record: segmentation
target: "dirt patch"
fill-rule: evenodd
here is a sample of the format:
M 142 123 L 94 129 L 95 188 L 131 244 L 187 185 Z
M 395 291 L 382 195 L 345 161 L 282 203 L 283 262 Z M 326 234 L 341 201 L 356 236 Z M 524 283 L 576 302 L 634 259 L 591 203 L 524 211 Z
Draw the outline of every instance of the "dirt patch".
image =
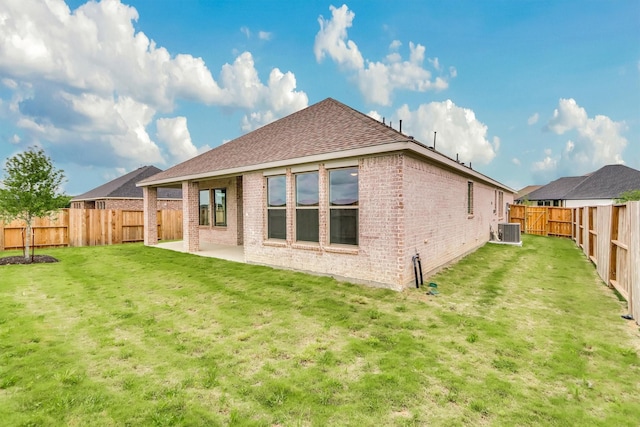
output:
M 41 263 L 50 263 L 59 262 L 59 260 L 51 256 L 45 255 L 35 255 L 32 261 L 31 257 L 28 259 L 26 259 L 22 256 L 12 256 L 0 258 L 0 265 L 24 264 Z

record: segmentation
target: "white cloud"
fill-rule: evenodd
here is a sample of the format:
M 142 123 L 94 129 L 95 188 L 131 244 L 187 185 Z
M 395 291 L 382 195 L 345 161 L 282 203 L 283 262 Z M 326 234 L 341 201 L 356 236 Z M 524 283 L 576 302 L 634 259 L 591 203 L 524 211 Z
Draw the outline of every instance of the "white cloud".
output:
M 571 173 L 579 174 L 595 170 L 604 165 L 609 164 L 624 163 L 622 154 L 628 143 L 627 139 L 622 134 L 628 128 L 624 122 L 617 122 L 604 115 L 597 115 L 593 117 L 589 117 L 585 109 L 579 106 L 574 99 L 560 99 L 559 103 L 545 129 L 559 135 L 570 133 L 574 137 L 567 141 L 565 148 L 558 162 L 562 170 Z
M 240 33 L 241 32 L 248 38 L 252 37 L 251 36 L 251 33 L 248 27 L 244 26 L 243 25 L 240 29 Z
M 327 56 L 345 70 L 352 73 L 362 94 L 368 102 L 376 103 L 382 105 L 391 105 L 391 94 L 396 90 L 405 90 L 423 92 L 430 90 L 442 90 L 448 87 L 448 81 L 441 77 L 432 78 L 431 72 L 423 67 L 425 56 L 425 47 L 420 44 L 409 43 L 409 60 L 403 60 L 398 50 L 403 43 L 395 39 L 389 46 L 389 52 L 383 61 L 365 60 L 355 42 L 348 39 L 347 29 L 351 27 L 355 14 L 345 4 L 339 8 L 330 5 L 332 16 L 329 20 L 319 16 L 320 29 L 315 38 L 314 51 L 317 61 L 320 62 Z M 428 60 L 436 71 L 440 71 L 442 67 L 439 62 L 438 58 Z M 450 78 L 454 78 L 458 74 L 454 67 L 450 67 Z
M 521 166 L 521 161 L 517 158 L 512 158 L 511 161 L 514 165 L 519 166 Z
M 527 123 L 530 125 L 536 124 L 538 122 L 539 118 L 539 114 L 536 112 L 528 118 Z
M 258 33 L 258 37 L 260 40 L 264 40 L 266 41 L 271 40 L 273 35 L 271 32 L 263 31 L 259 31 Z
M 347 36 L 347 28 L 351 27 L 355 14 L 346 7 L 348 6 L 344 5 L 339 8 L 332 6 L 329 8 L 332 14 L 332 19 L 326 20 L 321 16 L 317 19 L 320 25 L 320 29 L 315 38 L 314 53 L 319 63 L 327 54 L 340 65 L 349 68 L 358 70 L 364 68 L 364 60 L 356 44 L 350 40 L 345 40 Z
M 12 79 L 7 78 L 3 78 L 2 81 L 2 82 L 7 88 L 12 89 L 17 89 L 18 85 L 16 81 Z
M 493 139 L 493 146 L 495 151 L 498 152 L 500 148 L 501 142 L 500 138 L 498 136 L 494 136 Z
M 377 111 L 373 110 L 369 112 L 368 111 L 367 115 L 372 118 L 376 120 L 381 122 L 382 121 L 382 117 Z
M 156 121 L 157 135 L 159 141 L 166 145 L 173 159 L 177 162 L 181 162 L 189 159 L 195 156 L 203 151 L 193 145 L 187 125 L 187 118 L 182 116 L 173 118 L 161 118 Z
M 430 145 L 433 140 L 434 132 L 437 132 L 436 145 L 437 150 L 454 158 L 458 154 L 461 162 L 469 163 L 488 164 L 495 156 L 500 144 L 500 139 L 494 136 L 493 145 L 487 138 L 487 126 L 478 120 L 472 110 L 456 106 L 451 100 L 441 102 L 434 102 L 420 105 L 418 109 L 412 112 L 405 103 L 396 113 L 397 118 L 403 120 L 403 132 L 412 135 L 417 139 Z
M 559 135 L 573 129 L 583 128 L 587 121 L 587 112 L 581 107 L 579 107 L 574 99 L 560 99 L 558 108 L 554 110 L 553 116 L 547 124 L 547 129 Z
M 0 105 L 24 131 L 23 143 L 45 141 L 71 153 L 85 153 L 84 157 L 78 154 L 78 162 L 119 162 L 129 168 L 152 162 L 162 164 L 174 159 L 164 157 L 162 150 L 148 135 L 147 128 L 158 112 L 171 113 L 177 100 L 183 99 L 202 104 L 243 110 L 251 126 L 258 126 L 306 106 L 309 100 L 304 92 L 296 91 L 296 79 L 292 73 L 273 69 L 266 84 L 260 81 L 251 53 L 240 53 L 232 64 L 223 64 L 218 83 L 202 58 L 180 53 L 173 55 L 133 26 L 138 17 L 136 9 L 114 0 L 86 3 L 72 12 L 63 0 L 5 0 L 0 3 L 0 73 L 3 85 L 10 90 L 11 101 Z M 271 33 L 261 32 L 258 37 L 268 38 Z M 242 28 L 244 34 L 250 36 L 249 28 Z M 178 157 L 185 155 L 184 150 L 178 150 Z
M 532 170 L 539 173 L 541 172 L 547 175 L 551 172 L 556 171 L 558 163 L 558 158 L 553 158 L 548 154 L 542 161 L 534 162 Z
M 10 143 L 15 144 L 19 144 L 21 140 L 20 136 L 16 134 L 15 134 L 9 139 Z

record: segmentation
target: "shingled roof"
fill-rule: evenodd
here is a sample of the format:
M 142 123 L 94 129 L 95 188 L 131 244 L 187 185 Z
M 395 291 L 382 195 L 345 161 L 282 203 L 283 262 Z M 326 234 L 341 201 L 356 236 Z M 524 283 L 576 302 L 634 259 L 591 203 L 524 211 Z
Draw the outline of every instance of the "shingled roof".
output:
M 541 185 L 529 185 L 519 190 L 516 195 L 516 198 L 520 199 L 534 191 L 537 190 L 543 186 Z
M 100 186 L 81 195 L 74 197 L 71 201 L 77 201 L 103 199 L 115 198 L 122 199 L 142 199 L 143 195 L 142 188 L 136 186 L 137 182 L 162 172 L 162 170 L 154 166 L 144 166 Z M 182 199 L 181 189 L 161 188 L 158 192 L 158 198 L 165 199 Z
M 616 164 L 614 165 L 607 165 L 596 171 L 588 175 L 573 177 L 566 177 L 560 178 L 528 194 L 526 198 L 531 201 L 544 200 L 577 200 L 600 199 L 614 199 L 619 197 L 621 193 L 629 190 L 640 189 L 640 171 L 623 165 Z
M 142 182 L 166 181 L 173 178 L 213 172 L 260 164 L 373 146 L 408 140 L 407 136 L 331 98 L 327 99 L 262 127 L 164 171 Z
M 551 182 L 548 184 L 536 190 L 529 193 L 526 198 L 531 201 L 544 200 L 562 200 L 566 199 L 566 195 L 574 188 L 587 178 L 586 176 L 578 176 L 576 177 L 563 177 Z
M 331 98 L 327 99 L 271 123 L 140 182 L 138 186 L 176 186 L 186 180 L 201 180 L 224 175 L 235 175 L 257 170 L 284 167 L 289 165 L 357 157 L 362 155 L 396 151 L 410 150 L 419 155 L 429 158 L 445 167 L 476 178 L 514 193 L 514 190 L 468 167 L 392 128 Z
M 640 171 L 620 164 L 614 164 L 605 166 L 589 175 L 587 178 L 569 192 L 566 197 L 567 200 L 598 199 L 613 199 L 617 198 L 625 191 L 640 189 Z

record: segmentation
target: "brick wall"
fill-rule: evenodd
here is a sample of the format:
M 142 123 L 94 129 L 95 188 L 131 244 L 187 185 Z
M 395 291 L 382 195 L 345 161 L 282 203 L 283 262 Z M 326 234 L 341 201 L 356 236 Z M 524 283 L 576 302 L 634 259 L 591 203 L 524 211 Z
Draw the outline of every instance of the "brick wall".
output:
M 288 169 L 287 241 L 266 240 L 266 183 L 262 172 L 244 175 L 244 237 L 245 257 L 248 262 L 276 266 L 329 275 L 355 282 L 397 289 L 414 286 L 412 256 L 419 251 L 425 276 L 430 273 L 476 249 L 489 240 L 491 225 L 495 230 L 504 219 L 498 217 L 498 210 L 495 205 L 496 189 L 469 177 L 403 154 L 395 154 L 359 159 L 359 205 L 360 239 L 358 247 L 328 245 L 327 175 L 323 165 L 319 165 L 320 207 L 319 213 L 320 231 L 320 243 L 295 243 L 295 234 L 292 175 Z M 467 184 L 470 180 L 474 185 L 473 215 L 467 214 Z M 512 203 L 513 195 L 504 193 L 504 203 Z
M 197 252 L 199 249 L 199 188 L 198 183 L 187 181 L 183 181 L 182 185 L 183 207 L 183 247 L 186 252 Z
M 150 187 L 143 187 L 143 209 L 144 237 L 143 237 L 145 245 L 156 245 L 158 242 L 157 211 L 156 207 L 157 203 L 157 189 Z
M 124 210 L 143 210 L 143 200 L 137 199 L 104 199 L 105 205 L 105 209 Z M 176 200 L 158 199 L 156 204 L 157 206 L 157 210 L 182 210 L 182 200 Z
M 242 177 L 231 177 L 231 178 L 211 180 L 199 183 L 199 190 L 208 190 L 218 188 L 226 188 L 227 226 L 215 226 L 211 217 L 210 226 L 199 226 L 200 237 L 202 242 L 206 242 L 219 244 L 238 245 L 242 245 L 242 233 L 240 227 L 242 227 L 242 205 L 238 203 L 238 196 L 242 198 L 242 185 L 241 187 Z
M 408 231 L 405 243 L 405 254 L 403 262 L 403 283 L 407 286 L 414 286 L 415 275 L 413 271 L 412 257 L 416 252 L 420 254 L 423 272 L 427 275 L 478 248 L 488 241 L 490 236 L 490 225 L 495 231 L 500 220 L 495 202 L 496 189 L 467 176 L 462 176 L 456 172 L 407 156 L 405 160 L 404 177 L 405 209 L 405 226 Z M 467 209 L 467 185 L 469 181 L 473 182 L 473 214 L 469 215 Z M 505 202 L 508 201 L 505 193 Z
M 397 155 L 360 159 L 359 180 L 359 199 L 360 241 L 358 246 L 328 245 L 328 195 L 327 174 L 322 164 L 319 168 L 320 206 L 319 214 L 320 230 L 320 243 L 295 242 L 293 194 L 291 171 L 287 172 L 288 179 L 287 190 L 288 201 L 287 212 L 287 241 L 267 241 L 266 236 L 266 190 L 265 179 L 262 173 L 245 174 L 243 188 L 245 212 L 244 221 L 244 239 L 245 257 L 248 262 L 289 268 L 334 276 L 338 278 L 371 285 L 399 289 L 401 271 L 398 260 L 403 234 L 403 225 L 399 219 L 403 198 L 399 191 L 403 187 L 398 172 L 401 167 L 401 157 Z

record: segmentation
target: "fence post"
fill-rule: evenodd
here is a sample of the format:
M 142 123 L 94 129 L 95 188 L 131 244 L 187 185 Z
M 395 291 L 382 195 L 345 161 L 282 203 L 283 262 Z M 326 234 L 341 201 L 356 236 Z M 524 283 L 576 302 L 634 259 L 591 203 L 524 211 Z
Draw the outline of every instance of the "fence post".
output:
M 630 239 L 629 243 L 630 277 L 630 299 L 629 303 L 630 312 L 635 320 L 636 324 L 640 324 L 640 201 L 627 202 L 627 208 L 629 212 Z
M 0 221 L 0 251 L 4 251 L 4 222 L 2 221 Z

